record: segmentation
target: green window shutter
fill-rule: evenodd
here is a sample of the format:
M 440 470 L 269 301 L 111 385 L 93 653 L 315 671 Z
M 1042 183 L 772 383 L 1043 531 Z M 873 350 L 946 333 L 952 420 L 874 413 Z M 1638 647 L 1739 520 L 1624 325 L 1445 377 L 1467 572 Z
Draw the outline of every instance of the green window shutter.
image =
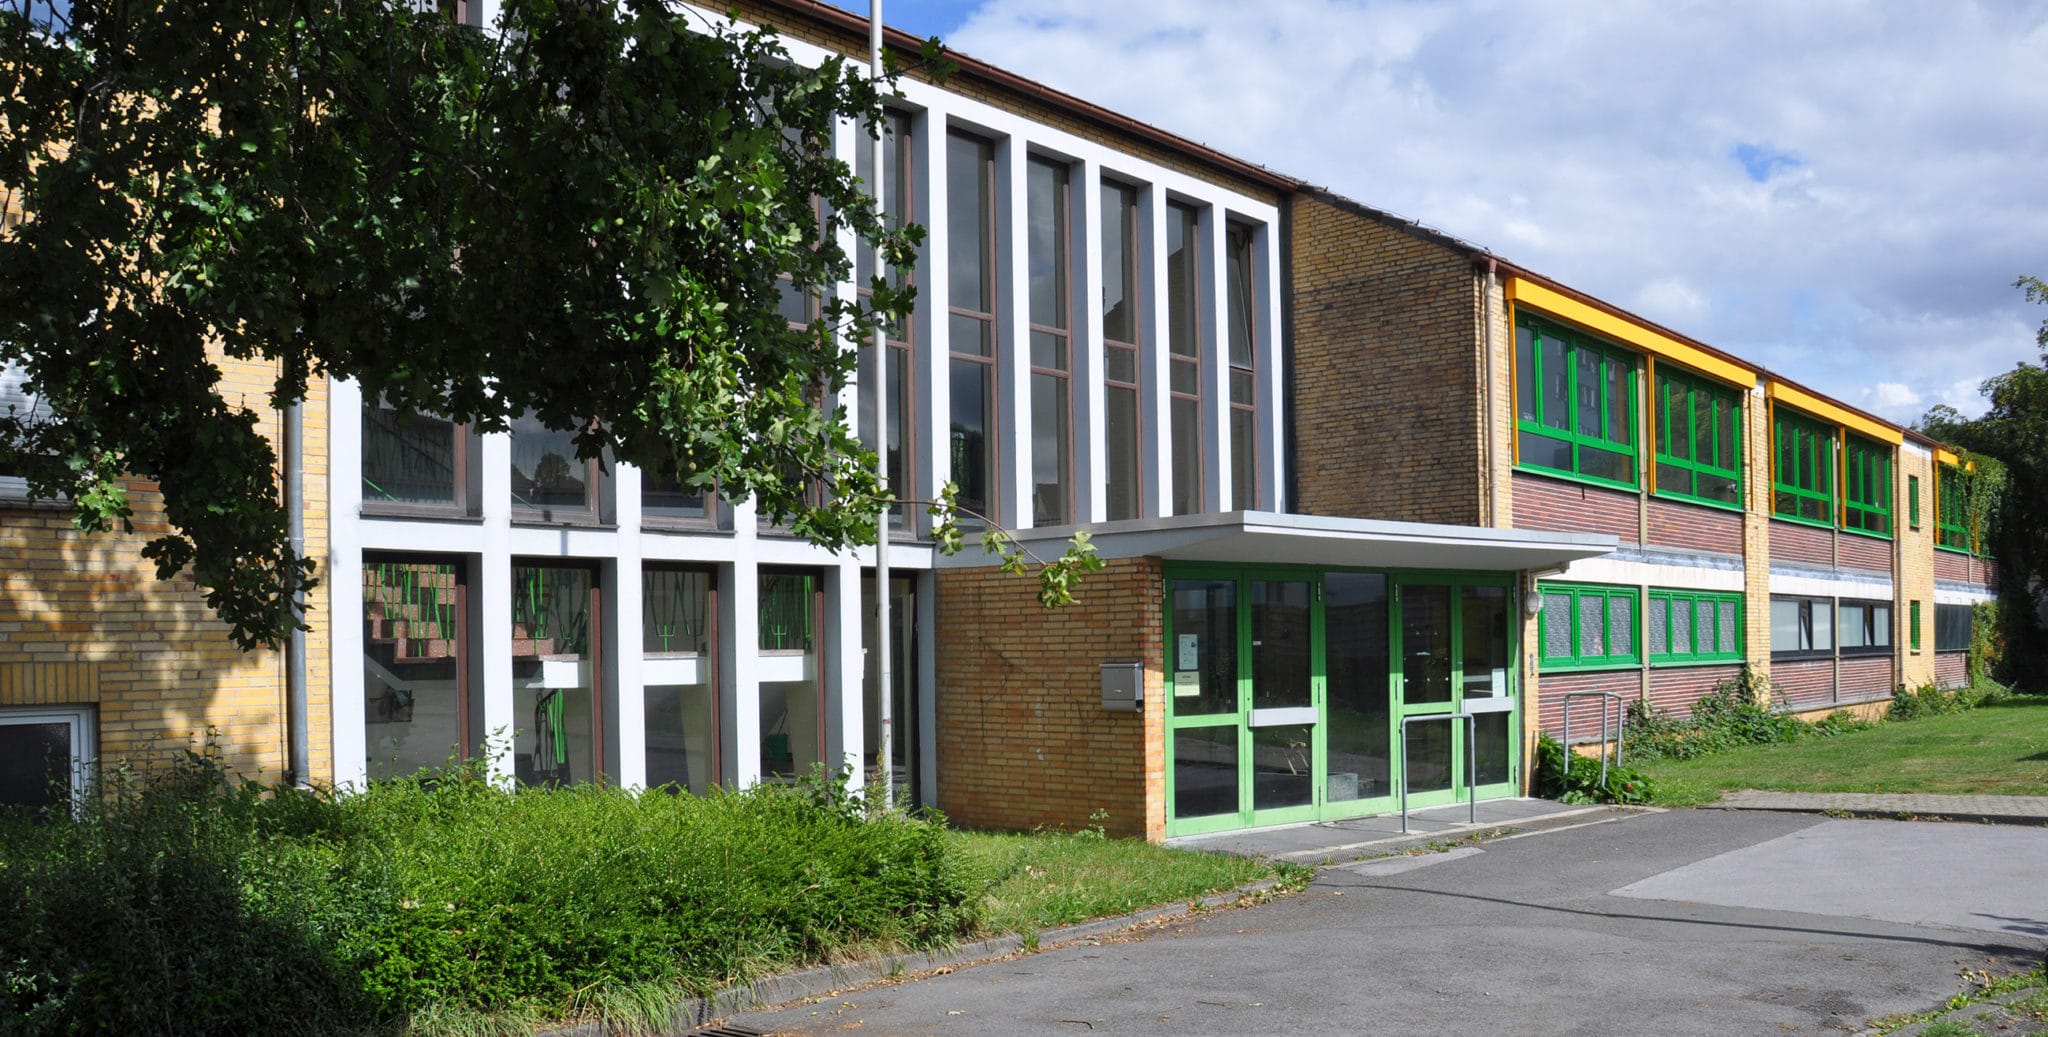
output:
M 1913 599 L 1909 604 L 1909 646 L 1911 650 L 1917 652 L 1921 647 L 1921 602 Z

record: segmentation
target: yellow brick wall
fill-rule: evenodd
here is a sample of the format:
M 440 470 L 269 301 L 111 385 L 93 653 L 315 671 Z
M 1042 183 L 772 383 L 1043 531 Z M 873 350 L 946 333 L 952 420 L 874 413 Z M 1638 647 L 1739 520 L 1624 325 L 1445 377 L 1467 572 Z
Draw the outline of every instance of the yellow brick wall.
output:
M 1772 451 L 1770 409 L 1761 390 L 1748 391 L 1745 412 L 1745 441 L 1743 447 L 1744 478 L 1745 659 L 1756 672 L 1768 674 L 1772 647 L 1770 639 L 1770 522 L 1772 491 Z
M 99 750 L 103 763 L 194 745 L 210 726 L 218 729 L 228 765 L 247 775 L 277 780 L 286 766 L 284 653 L 238 651 L 187 574 L 163 583 L 139 550 L 150 537 L 167 529 L 156 485 L 133 479 L 128 484 L 135 531 L 88 536 L 74 530 L 68 505 L 0 505 L 0 604 L 0 706 L 62 703 L 97 706 Z M 327 555 L 326 391 L 317 380 L 304 407 L 307 554 L 319 560 Z M 307 640 L 311 777 L 331 782 L 327 617 L 315 610 Z M 275 439 L 278 415 L 265 409 L 275 365 L 215 359 L 222 365 L 224 396 L 263 415 L 263 431 Z
M 1077 830 L 1091 824 L 1098 810 L 1107 833 L 1161 841 L 1165 834 L 1162 572 L 1155 559 L 1116 560 L 1082 580 L 1078 603 L 1049 612 L 1036 603 L 1037 579 L 986 568 L 940 570 L 936 578 L 937 640 L 936 724 L 939 807 L 956 825 L 1025 831 L 1037 827 Z M 1142 712 L 1111 712 L 1101 709 L 1100 663 L 1142 661 L 1145 704 Z
M 1473 525 L 1483 524 L 1482 501 L 1487 497 L 1482 363 L 1483 283 L 1466 254 L 1319 195 L 1297 195 L 1293 226 L 1295 337 L 1294 356 L 1298 510 L 1310 514 Z
M 1935 532 L 1933 459 L 1903 447 L 1898 454 L 1899 463 L 1894 514 L 1899 555 L 1895 584 L 1895 608 L 1900 682 L 1912 689 L 1935 682 L 1934 621 L 1934 570 Z M 1911 650 L 1911 602 L 1919 601 L 1921 629 L 1921 650 L 1917 653 Z M 1909 499 L 1910 477 L 1919 477 L 1919 529 L 1912 528 Z

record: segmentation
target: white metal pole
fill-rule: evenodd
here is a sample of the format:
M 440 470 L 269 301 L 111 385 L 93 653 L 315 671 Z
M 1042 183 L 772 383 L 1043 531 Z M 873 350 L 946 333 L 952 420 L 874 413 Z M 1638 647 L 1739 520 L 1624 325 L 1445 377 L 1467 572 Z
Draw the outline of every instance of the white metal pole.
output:
M 879 780 L 884 809 L 893 809 L 895 796 L 893 766 L 893 682 L 889 546 L 891 513 L 888 462 L 888 349 L 885 326 L 878 324 L 874 332 L 873 388 L 878 478 L 882 500 L 877 530 L 875 576 L 877 607 L 878 684 Z M 877 213 L 886 213 L 883 177 L 887 120 L 882 119 L 871 142 L 871 186 Z M 882 78 L 882 0 L 870 0 L 870 72 L 875 81 Z M 876 244 L 873 276 L 886 279 L 887 269 L 882 249 Z

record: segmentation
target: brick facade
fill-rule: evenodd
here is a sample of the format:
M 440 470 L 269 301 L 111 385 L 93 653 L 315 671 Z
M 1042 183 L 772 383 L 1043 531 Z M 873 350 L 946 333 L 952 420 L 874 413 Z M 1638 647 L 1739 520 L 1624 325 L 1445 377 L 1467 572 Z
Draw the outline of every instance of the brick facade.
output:
M 1919 688 L 1936 680 L 1934 644 L 1935 582 L 1936 561 L 1933 464 L 1929 452 L 1914 443 L 1899 451 L 1898 499 L 1894 514 L 1897 528 L 1897 570 L 1894 590 L 1898 600 L 1898 680 L 1910 688 Z M 1920 646 L 1917 652 L 1911 646 L 1911 615 L 1916 602 L 1920 616 Z M 1918 481 L 1918 507 L 1909 497 L 1914 476 Z M 1916 525 L 1912 520 L 1916 510 L 1920 519 Z
M 1837 676 L 1837 700 L 1844 702 L 1887 698 L 1893 695 L 1896 685 L 1896 660 L 1890 655 L 1846 657 L 1841 660 Z
M 163 583 L 139 550 L 149 538 L 168 530 L 155 484 L 131 478 L 126 484 L 135 520 L 133 533 L 81 534 L 73 526 L 67 504 L 0 504 L 0 557 L 10 561 L 0 573 L 0 706 L 81 705 L 95 707 L 101 764 L 196 746 L 215 728 L 228 765 L 246 775 L 278 780 L 287 766 L 284 653 L 238 650 L 188 574 Z M 312 780 L 332 779 L 325 596 L 317 590 L 310 597 L 307 686 Z M 327 542 L 325 384 L 315 379 L 304 407 L 307 555 L 324 562 Z M 219 359 L 223 396 L 263 414 L 262 431 L 275 438 L 278 415 L 264 409 L 275 366 Z
M 1772 520 L 1769 527 L 1769 545 L 1770 559 L 1775 562 L 1788 562 L 1830 569 L 1835 563 L 1834 545 L 1835 535 L 1831 530 L 1793 522 Z
M 1085 580 L 1079 603 L 1049 612 L 1036 604 L 1037 583 L 989 568 L 940 570 L 936 582 L 938 672 L 935 693 L 939 806 L 955 824 L 967 827 L 1026 830 L 1041 826 L 1072 830 L 1088 826 L 1098 810 L 1109 834 L 1162 840 L 1165 833 L 1162 570 L 1157 560 L 1116 560 Z M 1146 675 L 1143 712 L 1106 712 L 1100 705 L 1100 663 L 1141 660 Z
M 1513 474 L 1513 527 L 1523 529 L 1610 534 L 1627 544 L 1640 542 L 1641 500 L 1637 493 L 1518 471 Z
M 1836 701 L 1834 659 L 1817 659 L 1775 662 L 1770 669 L 1771 677 L 1777 685 L 1778 700 L 1775 704 L 1782 708 L 1796 710 L 1831 705 Z
M 1650 546 L 1739 555 L 1744 551 L 1744 517 L 1737 512 L 1653 497 L 1647 501 Z

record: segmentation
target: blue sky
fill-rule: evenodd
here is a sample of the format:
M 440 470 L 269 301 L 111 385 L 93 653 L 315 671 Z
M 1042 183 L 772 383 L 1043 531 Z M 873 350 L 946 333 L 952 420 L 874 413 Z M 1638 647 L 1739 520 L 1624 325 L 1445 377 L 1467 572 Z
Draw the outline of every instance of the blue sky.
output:
M 2026 305 L 2011 283 L 2022 272 L 2048 276 L 2048 0 L 1914 4 L 1869 0 L 1738 0 L 1704 5 L 1641 0 L 1147 0 L 884 0 L 887 22 L 1070 93 L 1444 231 L 1895 420 L 1911 420 L 1935 402 L 1980 412 L 1977 382 L 2037 354 L 2032 333 L 2048 309 Z

